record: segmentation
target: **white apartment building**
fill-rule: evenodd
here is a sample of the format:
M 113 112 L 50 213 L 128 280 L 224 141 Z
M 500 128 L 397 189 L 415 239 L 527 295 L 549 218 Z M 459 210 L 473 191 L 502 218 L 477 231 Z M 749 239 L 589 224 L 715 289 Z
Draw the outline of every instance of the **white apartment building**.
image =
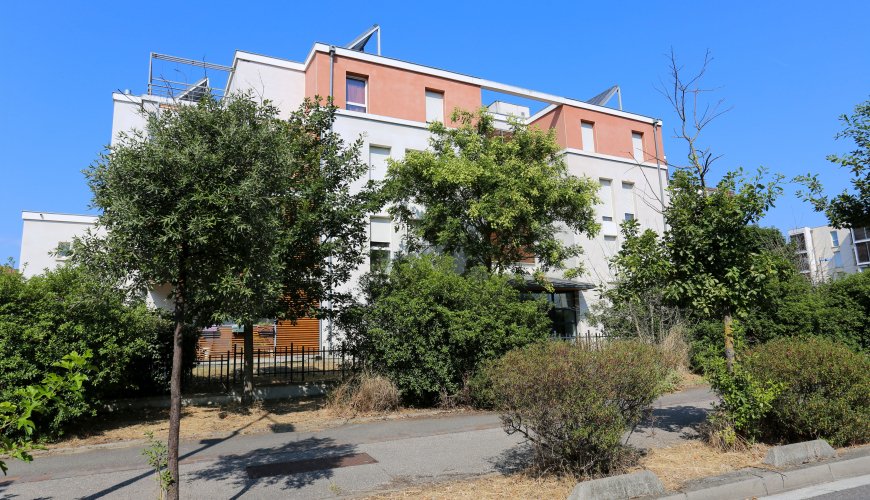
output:
M 230 67 L 154 54 L 151 63 L 172 62 L 227 75 L 225 87 L 213 90 L 207 77 L 191 83 L 160 79 L 152 71 L 145 94 L 133 95 L 129 92 L 113 93 L 112 143 L 121 132 L 145 128 L 143 112 L 192 100 L 208 89 L 220 95 L 246 90 L 271 101 L 286 117 L 308 97 L 331 97 L 338 108 L 334 129 L 349 142 L 363 137 L 363 153 L 371 165 L 368 179 L 383 180 L 388 158 L 401 160 L 409 150 L 423 150 L 429 147 L 428 123 L 438 120 L 452 126 L 450 115 L 454 108 L 474 110 L 486 105 L 502 127 L 511 114 L 533 127 L 555 130 L 571 174 L 590 177 L 600 184 L 602 203 L 596 210 L 603 230 L 594 238 L 568 232 L 561 234 L 567 242 L 582 245 L 585 254 L 566 265 L 584 264 L 586 274 L 574 281 L 564 279 L 558 271 L 548 273 L 557 288 L 551 299 L 560 309 L 560 336 L 588 330 L 582 318 L 599 295 L 595 288 L 612 281 L 608 260 L 620 249 L 619 222 L 636 218 L 642 229 L 663 230 L 662 214 L 668 179 L 659 120 L 604 106 L 619 91 L 617 86 L 587 101 L 549 94 L 380 55 L 379 28 L 375 26 L 345 47 L 316 42 L 302 62 L 241 51 L 235 53 Z M 401 250 L 402 237 L 386 212 L 370 217 L 370 255 L 375 259 L 389 258 Z M 37 272 L 52 263 L 34 255 L 67 237 L 59 232 L 57 238 L 40 246 L 22 246 L 21 263 L 28 263 L 29 272 Z M 367 41 L 377 36 L 377 53 L 364 52 Z M 361 266 L 350 287 L 356 287 L 356 279 L 371 268 L 368 262 Z M 25 241 L 29 240 L 33 226 L 25 224 Z M 491 102 L 484 102 L 484 94 L 499 96 Z M 320 345 L 327 341 L 321 324 Z
M 799 257 L 801 272 L 814 282 L 822 282 L 831 280 L 845 275 L 862 271 L 870 266 L 870 227 L 864 227 L 852 229 L 837 229 L 830 226 L 821 226 L 813 228 L 805 227 L 789 230 L 789 241 L 795 243 L 797 253 Z

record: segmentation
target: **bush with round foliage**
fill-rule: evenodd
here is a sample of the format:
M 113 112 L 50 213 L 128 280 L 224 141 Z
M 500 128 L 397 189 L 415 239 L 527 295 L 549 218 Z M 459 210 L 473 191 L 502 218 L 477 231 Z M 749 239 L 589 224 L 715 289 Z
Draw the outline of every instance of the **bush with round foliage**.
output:
M 471 269 L 464 274 L 457 273 L 455 261 L 451 257 L 424 255 L 399 259 L 393 262 L 388 274 L 381 280 L 376 280 L 376 289 L 371 291 L 372 303 L 360 310 L 357 325 L 364 325 L 354 337 L 368 364 L 375 371 L 386 375 L 395 382 L 407 402 L 415 404 L 429 404 L 457 394 L 482 362 L 499 358 L 511 349 L 547 339 L 551 328 L 544 302 L 523 299 L 508 277 L 491 274 L 480 268 Z
M 84 386 L 84 397 L 50 404 L 42 414 L 36 416 L 38 427 L 49 435 L 58 435 L 72 422 L 94 415 L 104 400 L 111 398 L 122 398 L 162 392 L 168 387 L 168 365 L 171 349 L 171 323 L 146 306 L 142 298 L 131 298 L 121 291 L 103 284 L 81 268 L 66 266 L 27 279 L 18 271 L 0 269 L 0 400 L 12 400 L 17 389 L 39 382 L 55 361 L 72 352 L 93 352 L 90 362 L 94 368 Z M 187 366 L 192 364 L 194 338 L 189 340 Z
M 762 436 L 770 440 L 792 442 L 823 438 L 835 446 L 845 446 L 870 442 L 870 358 L 867 354 L 854 351 L 844 345 L 823 337 L 775 339 L 752 350 L 743 362 L 743 368 L 755 378 L 781 384 L 782 388 L 772 402 L 770 409 L 760 423 Z
M 495 408 L 501 413 L 506 432 L 523 434 L 531 443 L 534 451 L 534 464 L 540 472 L 570 473 L 585 476 L 617 472 L 632 464 L 637 454 L 623 443 L 624 434 L 639 422 L 661 391 L 668 369 L 657 347 L 635 341 L 618 341 L 594 348 L 562 342 L 552 341 L 511 351 L 489 369 L 489 374 Z

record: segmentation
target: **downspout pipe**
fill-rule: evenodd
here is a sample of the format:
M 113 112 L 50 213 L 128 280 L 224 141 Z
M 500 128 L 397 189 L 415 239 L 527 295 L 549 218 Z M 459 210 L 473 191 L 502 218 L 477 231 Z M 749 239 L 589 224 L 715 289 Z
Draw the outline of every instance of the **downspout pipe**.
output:
M 334 69 L 335 51 L 336 49 L 334 45 L 331 45 L 329 49 L 330 64 L 329 83 L 329 97 L 332 98 L 334 97 Z
M 330 272 L 330 276 L 327 293 L 329 298 L 328 301 L 329 314 L 328 333 L 328 341 L 331 346 L 333 340 L 333 325 L 334 319 L 333 314 L 333 297 L 332 292 L 333 282 L 331 273 L 333 266 L 333 258 L 331 253 L 328 260 L 328 265 Z M 330 45 L 329 50 L 330 63 L 329 82 L 329 100 L 332 101 L 334 97 L 334 69 L 335 53 L 336 49 L 334 45 Z M 334 123 L 330 125 L 330 132 L 334 131 L 333 130 Z M 321 341 L 323 340 L 321 330 Z
M 666 226 L 664 211 L 665 207 L 665 201 L 663 183 L 660 160 L 660 155 L 658 146 L 657 129 L 662 124 L 661 120 L 656 119 L 653 125 L 654 125 L 653 131 L 656 163 L 659 185 L 661 206 L 662 208 L 663 231 L 665 230 Z

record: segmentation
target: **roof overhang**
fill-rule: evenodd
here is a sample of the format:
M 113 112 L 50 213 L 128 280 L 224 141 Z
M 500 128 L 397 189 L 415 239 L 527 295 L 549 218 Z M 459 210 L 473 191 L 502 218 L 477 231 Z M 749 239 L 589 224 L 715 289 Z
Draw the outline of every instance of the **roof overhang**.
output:
M 591 283 L 559 278 L 547 277 L 543 277 L 544 281 L 558 291 L 579 291 L 596 289 L 595 285 Z M 518 285 L 527 290 L 533 291 L 544 290 L 545 286 L 531 275 L 522 275 L 522 283 Z

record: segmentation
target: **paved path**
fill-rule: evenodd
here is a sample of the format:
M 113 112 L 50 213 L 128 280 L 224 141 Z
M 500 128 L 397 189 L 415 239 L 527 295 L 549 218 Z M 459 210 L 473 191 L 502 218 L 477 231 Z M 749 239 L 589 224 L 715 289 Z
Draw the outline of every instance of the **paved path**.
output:
M 314 433 L 291 432 L 236 436 L 182 442 L 182 487 L 185 498 L 273 498 L 278 496 L 300 498 L 330 498 L 433 480 L 444 480 L 501 471 L 505 472 L 518 468 L 528 450 L 519 437 L 505 435 L 496 415 L 485 412 L 441 417 L 386 421 L 349 425 Z M 40 456 L 31 464 L 11 463 L 8 479 L 0 479 L 0 498 L 155 498 L 156 488 L 153 476 L 141 454 L 142 445 L 128 447 L 95 449 L 72 453 Z M 630 440 L 638 446 L 662 446 L 683 438 L 679 437 L 701 420 L 710 402 L 709 391 L 702 389 L 666 396 L 657 401 L 653 421 L 638 429 Z

